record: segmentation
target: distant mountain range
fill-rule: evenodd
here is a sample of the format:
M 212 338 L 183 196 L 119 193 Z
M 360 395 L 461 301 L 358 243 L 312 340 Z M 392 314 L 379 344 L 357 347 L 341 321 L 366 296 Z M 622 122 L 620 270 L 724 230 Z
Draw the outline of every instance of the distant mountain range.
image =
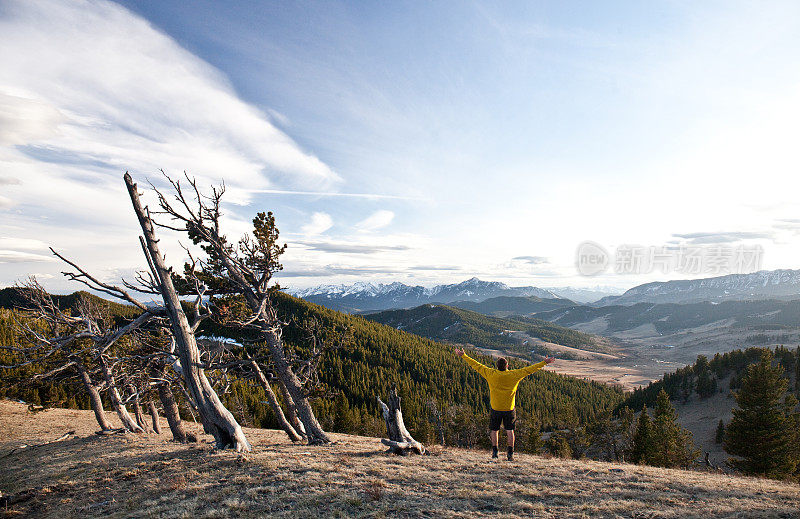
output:
M 622 305 L 630 305 L 638 303 L 691 303 L 705 301 L 779 299 L 791 299 L 800 298 L 800 270 L 783 270 L 762 271 L 746 274 L 734 274 L 717 277 L 691 280 L 678 280 L 643 284 L 630 289 L 621 295 L 605 297 L 594 303 L 593 306 Z
M 424 304 L 434 303 L 443 304 L 459 301 L 480 302 L 490 298 L 503 296 L 522 297 L 535 297 L 543 299 L 559 299 L 558 295 L 548 290 L 535 287 L 512 287 L 500 282 L 484 281 L 474 277 L 461 283 L 440 285 L 430 288 L 419 286 L 411 286 L 398 282 L 387 284 L 377 284 L 361 282 L 350 285 L 325 285 L 303 290 L 289 291 L 292 295 L 335 310 L 350 312 L 364 312 L 415 307 Z
M 383 284 L 361 282 L 350 285 L 326 285 L 300 290 L 288 290 L 291 294 L 332 309 L 354 313 L 371 312 L 392 309 L 412 308 L 424 304 L 448 304 L 487 314 L 502 315 L 516 314 L 527 315 L 572 303 L 587 304 L 596 307 L 615 305 L 633 305 L 639 303 L 693 303 L 705 301 L 718 302 L 729 300 L 800 299 L 800 270 L 785 269 L 690 280 L 678 280 L 643 284 L 616 295 L 609 295 L 613 289 L 606 287 L 588 289 L 568 287 L 558 288 L 541 288 L 532 286 L 512 287 L 500 282 L 484 281 L 474 277 L 460 283 L 438 285 L 434 287 L 412 286 L 398 282 Z

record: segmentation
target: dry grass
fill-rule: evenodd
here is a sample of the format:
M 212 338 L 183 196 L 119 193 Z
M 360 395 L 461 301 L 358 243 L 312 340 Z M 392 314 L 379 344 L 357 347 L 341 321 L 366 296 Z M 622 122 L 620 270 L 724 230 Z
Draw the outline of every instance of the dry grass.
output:
M 208 443 L 180 445 L 166 441 L 168 435 L 98 437 L 91 412 L 55 409 L 32 415 L 20 404 L 0 400 L 0 491 L 7 495 L 37 488 L 36 496 L 4 511 L 6 517 L 221 517 L 244 516 L 308 517 L 513 517 L 799 517 L 800 487 L 773 481 L 694 472 L 592 462 L 556 460 L 520 454 L 514 462 L 489 460 L 487 452 L 441 449 L 433 456 L 403 458 L 386 455 L 377 439 L 334 434 L 338 444 L 324 448 L 290 444 L 280 431 L 246 430 L 255 452 L 244 455 L 213 451 Z M 22 443 L 32 445 L 56 438 L 68 430 L 77 430 L 77 437 L 57 443 L 10 452 Z

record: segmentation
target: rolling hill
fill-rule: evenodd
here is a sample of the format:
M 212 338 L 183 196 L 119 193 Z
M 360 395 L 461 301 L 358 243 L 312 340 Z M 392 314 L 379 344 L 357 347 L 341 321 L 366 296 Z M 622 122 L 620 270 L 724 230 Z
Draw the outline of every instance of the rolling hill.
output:
M 499 296 L 497 297 L 489 298 L 479 302 L 469 301 L 456 301 L 449 304 L 451 306 L 484 314 L 493 316 L 502 317 L 513 315 L 522 316 L 527 316 L 546 311 L 573 306 L 577 304 L 569 299 L 557 298 L 543 298 L 532 296 L 523 297 L 521 296 Z
M 445 305 L 422 305 L 415 308 L 404 310 L 392 310 L 365 315 L 366 318 L 401 330 L 432 339 L 462 344 L 468 344 L 487 349 L 510 349 L 524 356 L 530 353 L 537 343 L 551 343 L 588 351 L 605 351 L 606 346 L 599 338 L 542 320 L 522 317 L 508 318 L 491 317 L 472 311 Z
M 800 343 L 800 300 L 767 300 L 731 301 L 672 304 L 639 303 L 632 305 L 615 305 L 599 307 L 577 306 L 537 313 L 536 317 L 577 330 L 609 337 L 629 355 L 637 356 L 639 364 L 663 364 L 665 368 L 675 368 L 691 362 L 700 354 L 711 356 L 747 346 L 773 346 Z

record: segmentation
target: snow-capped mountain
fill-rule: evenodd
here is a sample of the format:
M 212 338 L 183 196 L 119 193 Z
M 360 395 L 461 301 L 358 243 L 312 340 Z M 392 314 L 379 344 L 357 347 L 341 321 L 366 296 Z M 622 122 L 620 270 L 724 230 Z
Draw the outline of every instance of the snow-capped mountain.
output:
M 401 308 L 408 308 L 428 303 L 448 303 L 456 301 L 468 301 L 479 302 L 492 297 L 503 296 L 534 296 L 542 298 L 560 298 L 553 292 L 535 287 L 511 287 L 501 282 L 484 281 L 474 277 L 461 283 L 440 285 L 430 288 L 419 286 L 411 286 L 398 282 L 388 284 L 361 282 L 349 285 L 324 285 L 302 290 L 288 291 L 293 295 L 330 308 L 343 311 L 371 311 Z
M 598 301 L 595 305 L 628 305 L 642 302 L 657 303 L 686 303 L 704 301 L 775 299 L 789 299 L 800 298 L 800 270 L 781 269 L 772 271 L 762 271 L 746 274 L 734 274 L 709 278 L 690 280 L 676 280 L 664 282 L 653 282 L 634 287 L 619 296 L 609 296 Z

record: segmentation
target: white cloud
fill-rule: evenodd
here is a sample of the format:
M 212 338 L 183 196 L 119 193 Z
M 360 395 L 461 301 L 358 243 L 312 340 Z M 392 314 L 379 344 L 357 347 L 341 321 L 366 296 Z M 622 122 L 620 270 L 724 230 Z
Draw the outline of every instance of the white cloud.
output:
M 5 236 L 0 236 L 0 249 L 31 250 L 47 250 L 48 245 L 44 242 L 36 239 L 7 237 Z
M 302 151 L 290 138 L 270 123 L 266 115 L 238 98 L 227 80 L 216 70 L 152 27 L 147 21 L 111 2 L 78 0 L 64 2 L 46 1 L 37 2 L 11 1 L 0 27 L 4 37 L 0 58 L 4 72 L 1 86 L 7 97 L 25 98 L 25 102 L 14 101 L 7 117 L 36 113 L 34 129 L 25 117 L 11 120 L 10 137 L 18 139 L 46 133 L 48 122 L 51 128 L 59 122 L 56 113 L 64 114 L 57 136 L 38 143 L 54 154 L 69 154 L 71 158 L 102 162 L 118 169 L 187 171 L 217 179 L 223 174 L 233 187 L 265 187 L 269 183 L 263 171 L 281 171 L 313 185 L 330 183 L 338 178 L 322 161 Z
M 56 134 L 58 124 L 64 120 L 64 116 L 56 108 L 44 101 L 22 97 L 0 92 L 0 145 L 11 145 L 26 144 L 33 140 L 37 140 L 50 137 Z M 0 179 L 0 184 L 4 183 L 4 179 Z
M 312 216 L 312 220 L 301 228 L 303 234 L 308 235 L 318 235 L 330 229 L 333 225 L 333 220 L 329 214 L 321 212 L 315 212 Z
M 62 249 L 71 248 L 72 256 L 90 269 L 104 265 L 95 250 L 89 253 L 87 244 L 71 240 L 83 229 L 93 228 L 103 249 L 102 257 L 123 269 L 141 263 L 135 248 L 136 224 L 121 177 L 128 170 L 141 185 L 149 175 L 157 184 L 159 167 L 176 176 L 184 170 L 197 177 L 202 186 L 226 180 L 226 201 L 243 205 L 251 200 L 251 191 L 270 188 L 328 190 L 340 182 L 339 175 L 270 122 L 270 116 L 239 98 L 226 77 L 141 17 L 116 4 L 102 0 L 37 1 L 11 0 L 3 3 L 0 28 L 4 43 L 0 46 L 0 179 L 0 211 L 21 230 L 11 232 L 9 239 L 37 239 Z M 38 260 L 35 254 L 19 252 L 18 247 L 2 246 L 1 263 Z M 183 256 L 170 237 L 169 257 L 178 264 Z M 0 284 L 13 282 L 16 273 L 7 268 L 0 277 Z
M 17 263 L 40 262 L 51 262 L 55 260 L 51 257 L 38 254 L 13 250 L 0 250 L 0 264 L 7 263 Z
M 372 231 L 384 228 L 391 223 L 395 215 L 392 211 L 386 210 L 378 210 L 368 217 L 355 225 L 356 227 L 365 231 Z

